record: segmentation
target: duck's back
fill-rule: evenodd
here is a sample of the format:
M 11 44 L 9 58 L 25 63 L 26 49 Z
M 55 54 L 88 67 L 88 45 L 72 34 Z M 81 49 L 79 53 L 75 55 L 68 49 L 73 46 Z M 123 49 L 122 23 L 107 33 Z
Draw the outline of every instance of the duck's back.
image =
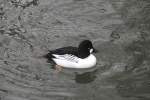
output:
M 67 47 L 59 48 L 55 50 L 51 50 L 50 53 L 53 54 L 62 55 L 67 54 L 71 54 L 77 56 L 78 56 L 78 48 L 76 47 L 69 46 Z

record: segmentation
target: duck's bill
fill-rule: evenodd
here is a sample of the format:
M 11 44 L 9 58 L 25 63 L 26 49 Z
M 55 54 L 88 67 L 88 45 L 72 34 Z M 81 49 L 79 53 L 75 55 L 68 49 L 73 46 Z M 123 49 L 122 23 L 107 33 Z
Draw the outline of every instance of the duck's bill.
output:
M 93 48 L 93 53 L 97 53 L 99 51 L 97 49 Z

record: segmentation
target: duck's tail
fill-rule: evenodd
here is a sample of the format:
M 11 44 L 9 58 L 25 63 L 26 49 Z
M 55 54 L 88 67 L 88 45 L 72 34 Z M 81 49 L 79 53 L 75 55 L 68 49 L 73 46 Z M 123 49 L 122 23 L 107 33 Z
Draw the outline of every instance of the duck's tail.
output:
M 42 56 L 42 57 L 47 59 L 51 57 L 51 54 L 49 53 L 45 54 Z
M 53 59 L 51 58 L 55 58 L 54 57 L 51 52 L 52 51 L 48 51 L 50 52 L 44 55 L 43 54 L 43 58 L 46 58 L 48 63 L 54 63 Z
M 43 58 L 47 59 L 47 63 L 49 63 L 53 66 L 50 67 L 53 69 L 55 69 L 54 64 L 55 66 L 55 63 L 52 59 L 53 57 L 51 53 L 50 52 L 48 53 L 44 55 L 43 54 Z
M 45 58 L 49 60 L 53 58 L 53 56 L 51 52 L 48 53 L 42 56 Z

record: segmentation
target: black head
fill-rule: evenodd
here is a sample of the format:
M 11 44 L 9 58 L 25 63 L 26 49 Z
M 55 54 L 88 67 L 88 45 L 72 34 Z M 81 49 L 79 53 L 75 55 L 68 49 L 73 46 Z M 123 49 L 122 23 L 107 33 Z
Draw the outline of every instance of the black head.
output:
M 93 46 L 91 41 L 89 40 L 86 40 L 82 41 L 79 45 L 78 49 L 79 57 L 82 58 L 86 58 L 87 57 L 92 53 L 96 51 Z

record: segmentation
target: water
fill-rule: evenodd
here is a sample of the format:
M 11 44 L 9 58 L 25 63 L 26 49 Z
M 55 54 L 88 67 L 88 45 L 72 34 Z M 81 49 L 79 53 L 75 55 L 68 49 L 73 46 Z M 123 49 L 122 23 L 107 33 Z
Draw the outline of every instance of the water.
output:
M 99 62 L 95 68 L 84 70 L 67 69 L 63 69 L 63 71 L 59 73 L 55 73 L 54 69 L 51 69 L 51 65 L 46 63 L 44 59 L 40 58 L 24 59 L 23 61 L 22 59 L 8 61 L 7 62 L 1 61 L 0 73 L 1 83 L 1 87 L 0 91 L 2 100 L 50 100 L 48 99 L 55 100 L 100 100 L 98 99 L 107 100 L 145 100 L 150 97 L 146 94 L 150 91 L 149 90 L 145 89 L 149 87 L 146 79 L 149 78 L 148 73 L 140 73 L 142 74 L 131 73 L 125 70 L 126 65 L 122 63 L 118 63 L 122 60 L 124 60 L 124 57 L 120 57 L 120 61 L 117 63 L 115 62 L 118 58 L 117 55 L 113 56 L 108 54 L 109 51 L 104 51 L 106 52 L 101 52 L 96 55 L 99 60 L 99 61 L 102 59 L 102 55 L 106 53 L 106 56 L 108 56 L 115 59 L 113 59 L 114 64 L 110 64 L 107 62 Z M 104 57 L 106 61 L 110 61 L 110 59 Z M 145 86 L 139 87 L 143 84 L 145 84 Z M 117 46 L 111 46 L 114 47 L 117 49 Z M 126 55 L 122 55 L 118 54 L 118 55 L 122 56 Z M 118 50 L 119 52 L 119 46 L 118 48 L 117 52 Z M 108 45 L 107 43 L 106 49 Z M 122 53 L 120 54 L 123 54 L 123 50 Z
M 150 100 L 150 91 L 149 54 L 149 42 L 148 38 L 141 37 L 137 34 L 133 34 L 129 27 L 133 26 L 123 24 L 127 21 L 121 17 L 120 12 L 116 12 L 123 4 L 123 0 L 115 0 L 111 0 L 71 0 L 39 0 L 39 3 L 35 1 L 33 2 L 25 2 L 28 0 L 23 0 L 15 3 L 11 1 L 1 0 L 0 3 L 0 53 L 0 100 Z M 58 47 L 71 45 L 76 47 L 82 39 L 89 39 L 94 42 L 94 46 L 99 52 L 95 54 L 98 60 L 97 64 L 94 68 L 82 70 L 76 69 L 63 69 L 61 73 L 56 73 L 50 64 L 46 63 L 45 59 L 40 56 L 48 52 L 48 49 L 54 49 Z M 23 4 L 24 6 L 20 8 L 19 4 Z M 148 35 L 144 36 L 148 37 Z

